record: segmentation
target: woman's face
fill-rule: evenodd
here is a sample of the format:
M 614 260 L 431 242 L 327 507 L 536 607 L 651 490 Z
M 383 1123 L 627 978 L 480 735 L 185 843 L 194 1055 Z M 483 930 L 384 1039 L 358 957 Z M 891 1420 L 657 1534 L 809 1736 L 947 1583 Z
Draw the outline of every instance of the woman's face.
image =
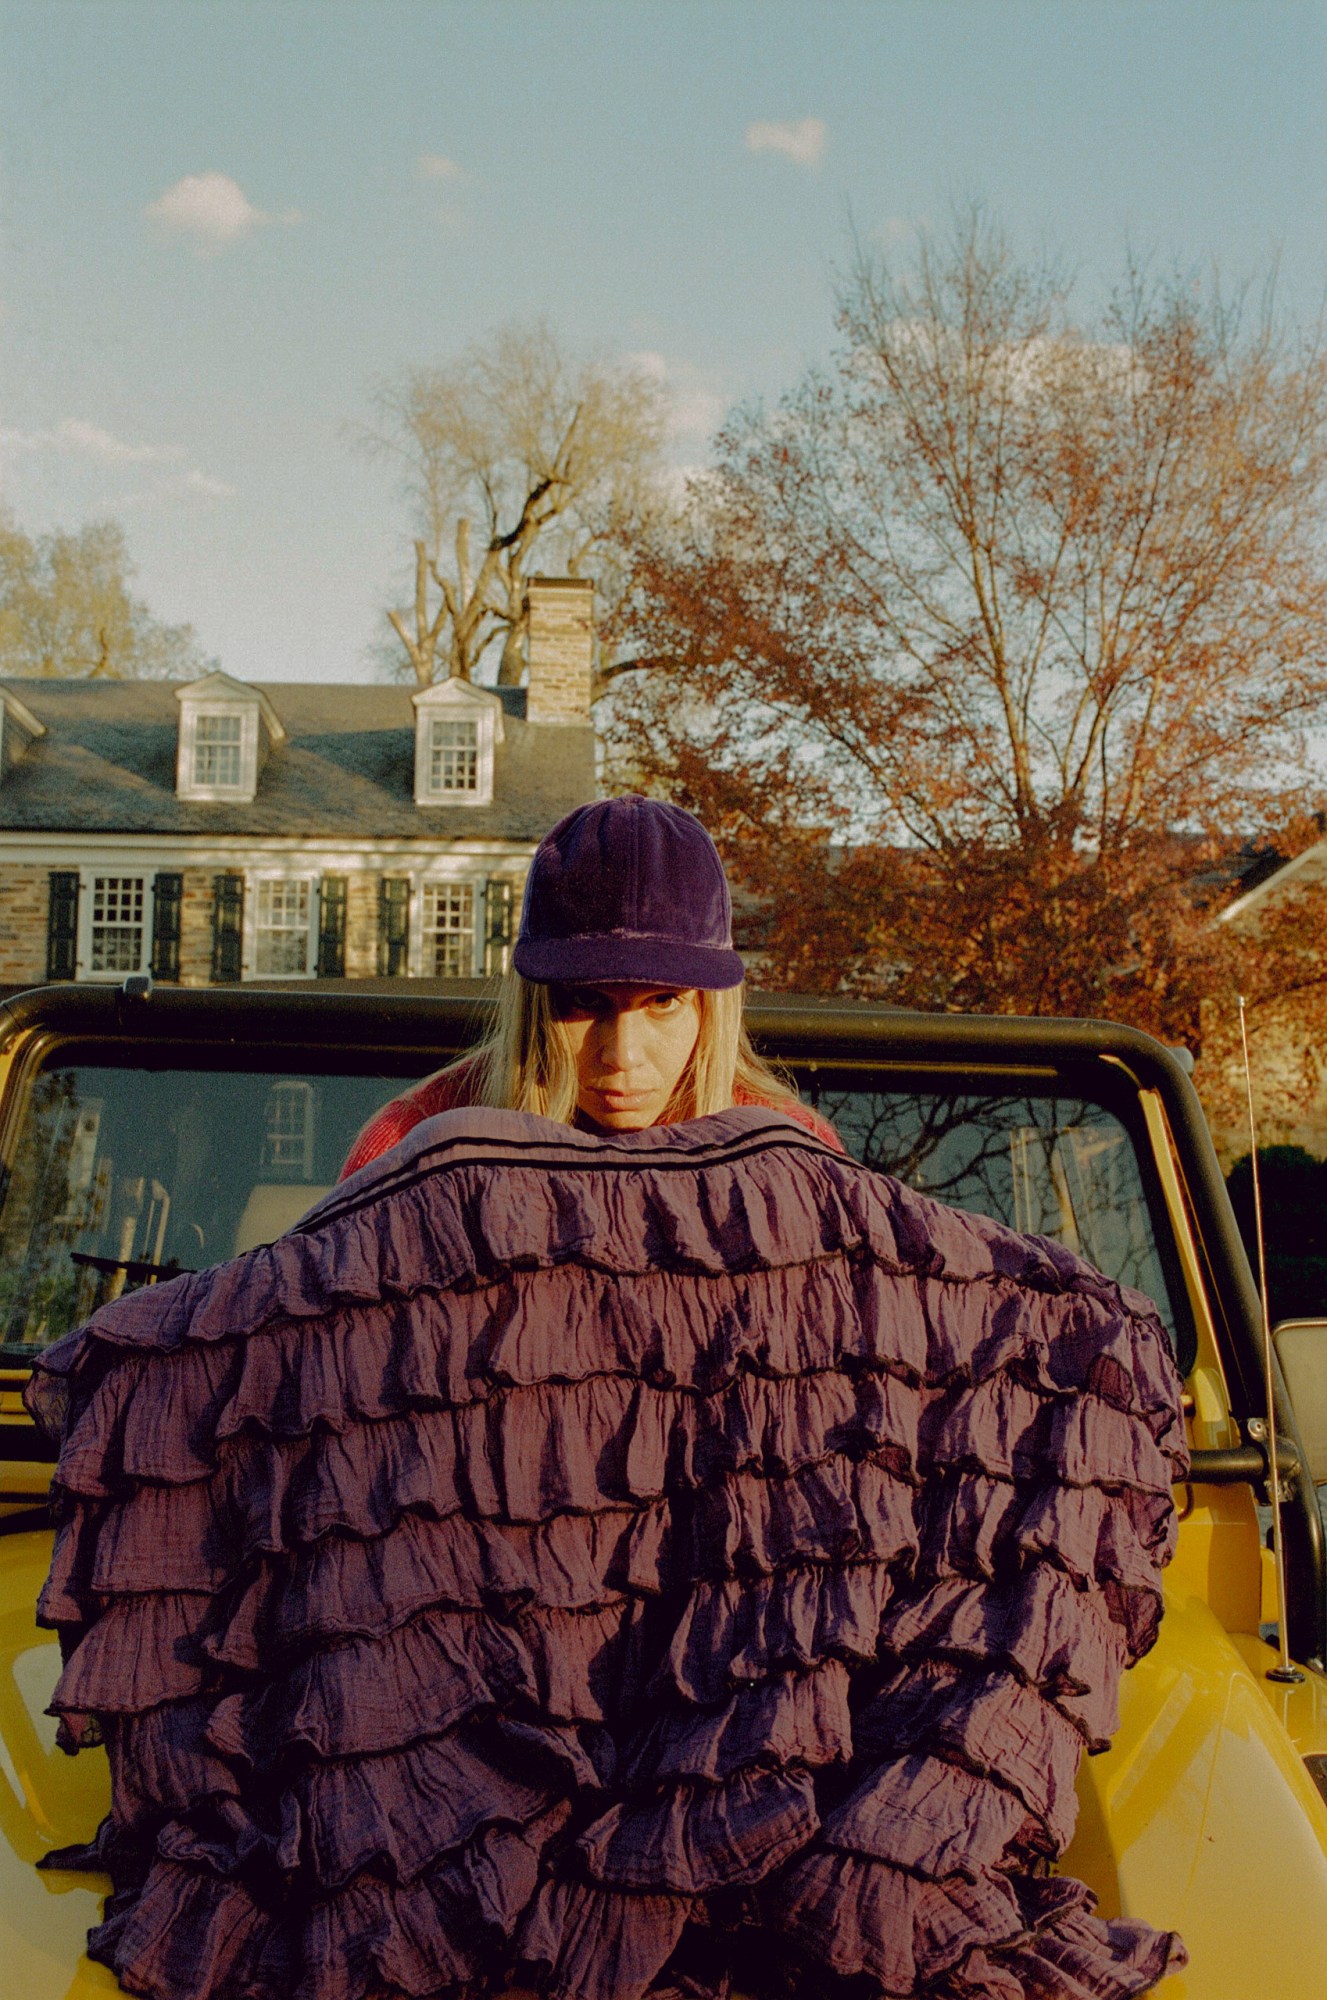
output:
M 664 1112 L 695 1048 L 700 1026 L 700 1002 L 697 990 L 610 983 L 554 988 L 554 1005 L 570 1039 L 578 1078 L 577 1109 L 599 1127 L 615 1131 L 641 1130 L 656 1123 Z

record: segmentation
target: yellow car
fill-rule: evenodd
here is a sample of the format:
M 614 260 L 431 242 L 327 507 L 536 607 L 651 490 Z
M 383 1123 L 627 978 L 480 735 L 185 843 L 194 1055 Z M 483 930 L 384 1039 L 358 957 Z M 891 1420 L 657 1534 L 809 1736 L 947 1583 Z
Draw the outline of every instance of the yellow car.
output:
M 920 1015 L 790 1001 L 755 1006 L 752 1027 L 859 1157 L 944 1200 L 1055 1238 L 1157 1301 L 1184 1370 L 1194 1474 L 1177 1496 L 1182 1520 L 1159 1644 L 1122 1685 L 1122 1726 L 1109 1753 L 1083 1761 L 1078 1833 L 1062 1867 L 1094 1888 L 1104 1914 L 1136 1914 L 1185 1938 L 1191 1964 L 1158 1989 L 1166 2000 L 1322 2000 L 1327 1986 L 1327 1557 L 1307 1441 L 1327 1439 L 1327 1324 L 1280 1329 L 1281 1352 L 1297 1409 L 1278 1374 L 1286 1639 L 1301 1677 L 1277 1680 L 1280 1606 L 1265 1528 L 1269 1458 L 1257 1296 L 1200 1109 L 1180 1059 L 1139 1033 L 1106 1024 Z M 202 1268 L 282 1233 L 328 1188 L 364 1119 L 401 1085 L 446 1061 L 475 1034 L 483 1006 L 475 992 L 164 989 L 133 980 L 123 989 L 66 985 L 20 995 L 0 1010 L 0 1994 L 11 2000 L 68 2000 L 117 1990 L 113 1976 L 82 1955 L 107 1885 L 103 1878 L 36 1870 L 44 1852 L 91 1836 L 109 1800 L 102 1753 L 63 1756 L 45 1708 L 57 1674 L 57 1643 L 33 1618 L 51 1547 L 43 1501 L 51 1470 L 19 1400 L 33 1356 L 107 1299 L 180 1270 Z

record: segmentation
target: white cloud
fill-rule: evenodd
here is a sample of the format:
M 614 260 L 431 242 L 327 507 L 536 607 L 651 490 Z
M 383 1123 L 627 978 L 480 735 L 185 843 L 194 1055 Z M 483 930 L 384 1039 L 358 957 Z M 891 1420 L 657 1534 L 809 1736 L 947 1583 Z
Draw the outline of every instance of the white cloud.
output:
M 627 355 L 627 363 L 663 391 L 668 405 L 668 433 L 671 439 L 709 439 L 725 414 L 727 402 L 704 371 L 687 361 L 669 357 L 656 350 L 640 350 Z
M 684 463 L 666 467 L 663 476 L 664 488 L 670 500 L 675 504 L 680 505 L 687 501 L 693 487 L 698 487 L 706 476 L 706 468 L 701 463 Z
M 697 386 L 673 391 L 670 425 L 670 433 L 675 438 L 709 438 L 718 427 L 726 411 L 727 403 L 717 392 Z
M 464 178 L 464 171 L 457 162 L 446 156 L 428 152 L 419 154 L 417 162 L 417 171 L 421 179 L 455 182 Z
M 233 497 L 236 489 L 228 483 L 203 472 L 197 468 L 192 468 L 177 481 L 170 482 L 183 493 L 207 499 Z
M 184 176 L 167 188 L 143 213 L 163 232 L 190 240 L 199 254 L 211 254 L 246 237 L 257 227 L 275 224 L 292 225 L 303 219 L 295 210 L 272 214 L 253 205 L 233 177 L 213 170 Z
M 134 444 L 118 438 L 102 428 L 79 419 L 62 420 L 55 434 L 61 448 L 82 452 L 117 463 L 152 462 L 169 455 L 155 447 L 147 444 Z
M 0 428 L 0 452 L 15 455 L 50 454 L 88 459 L 108 467 L 138 465 L 161 468 L 146 488 L 147 495 L 172 495 L 211 498 L 231 498 L 235 489 L 197 467 L 182 469 L 183 452 L 179 448 L 129 442 L 92 423 L 76 418 L 66 418 L 51 428 L 32 430 Z M 127 495 L 121 504 L 134 504 Z
M 33 431 L 0 430 L 0 446 L 17 453 L 42 453 L 49 452 L 83 455 L 118 464 L 163 462 L 177 458 L 179 453 L 146 444 L 134 444 L 118 438 L 104 429 L 79 419 L 66 418 L 53 428 Z
M 817 167 L 826 149 L 828 134 L 827 125 L 819 117 L 806 117 L 801 119 L 780 122 L 754 121 L 747 126 L 745 136 L 746 148 L 753 152 L 772 152 L 781 154 L 799 165 L 811 168 Z

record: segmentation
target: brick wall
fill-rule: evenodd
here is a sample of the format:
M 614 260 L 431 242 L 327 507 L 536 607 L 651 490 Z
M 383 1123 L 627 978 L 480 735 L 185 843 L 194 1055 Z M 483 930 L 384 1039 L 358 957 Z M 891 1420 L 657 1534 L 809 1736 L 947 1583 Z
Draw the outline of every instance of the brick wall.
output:
M 45 978 L 49 900 L 49 870 L 35 866 L 9 866 L 0 875 L 0 984 L 13 986 L 41 983 Z

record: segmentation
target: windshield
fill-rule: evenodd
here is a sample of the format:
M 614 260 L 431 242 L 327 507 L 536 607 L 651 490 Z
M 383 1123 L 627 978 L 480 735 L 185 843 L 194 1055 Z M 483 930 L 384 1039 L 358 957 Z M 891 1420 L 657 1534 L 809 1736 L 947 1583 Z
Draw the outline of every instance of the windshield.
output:
M 317 1075 L 277 1069 L 240 1073 L 205 1070 L 58 1066 L 38 1076 L 30 1097 L 0 1222 L 0 1306 L 4 1351 L 28 1354 L 51 1343 L 103 1303 L 143 1283 L 210 1265 L 283 1233 L 332 1185 L 360 1125 L 399 1087 L 379 1076 Z
M 1133 1134 L 1112 1110 L 1080 1095 L 999 1090 L 956 1094 L 952 1089 L 888 1090 L 855 1084 L 844 1087 L 814 1087 L 809 1093 L 857 1158 L 944 1203 L 992 1217 L 1019 1231 L 1053 1238 L 1111 1277 L 1151 1297 L 1177 1347 L 1176 1287 L 1171 1283 L 1159 1251 Z
M 335 1181 L 354 1137 L 365 1120 L 402 1085 L 380 1075 L 320 1074 L 267 1067 L 241 1072 L 194 1068 L 136 1068 L 55 1063 L 34 1080 L 0 1220 L 0 1344 L 11 1358 L 31 1356 L 127 1289 L 221 1261 L 287 1230 Z M 1158 1251 L 1133 1138 L 1115 1113 L 1083 1098 L 992 1089 L 984 1093 L 884 1088 L 876 1078 L 826 1088 L 810 1076 L 803 1080 L 852 1153 L 936 1198 L 1062 1242 L 1107 1273 L 1153 1297 L 1175 1337 L 1174 1301 Z

